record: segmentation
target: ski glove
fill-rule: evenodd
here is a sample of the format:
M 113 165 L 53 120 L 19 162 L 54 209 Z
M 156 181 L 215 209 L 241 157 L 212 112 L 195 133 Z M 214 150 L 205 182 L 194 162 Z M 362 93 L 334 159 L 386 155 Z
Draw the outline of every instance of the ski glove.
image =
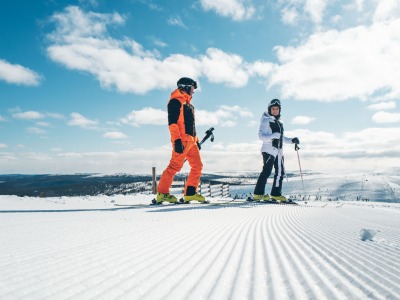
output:
M 298 138 L 296 137 L 292 139 L 292 143 L 296 144 L 300 144 L 300 142 Z
M 198 141 L 197 143 L 197 146 L 200 151 L 201 149 L 201 145 Z
M 184 151 L 184 147 L 182 143 L 182 140 L 180 139 L 178 139 L 174 141 L 174 151 L 178 153 L 183 153 Z

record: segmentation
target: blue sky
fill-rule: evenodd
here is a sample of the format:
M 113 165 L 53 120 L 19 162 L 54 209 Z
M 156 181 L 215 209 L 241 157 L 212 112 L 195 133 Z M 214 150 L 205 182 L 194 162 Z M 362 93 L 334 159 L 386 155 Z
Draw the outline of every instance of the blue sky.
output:
M 353 0 L 349 1 L 305 0 L 288 1 L 227 0 L 171 1 L 124 0 L 116 1 L 94 0 L 65 1 L 49 0 L 39 1 L 16 0 L 0 2 L 0 173 L 65 173 L 88 172 L 113 173 L 148 173 L 154 165 L 160 173 L 166 166 L 170 157 L 169 132 L 167 126 L 166 105 L 178 79 L 184 76 L 195 78 L 199 84 L 193 99 L 196 110 L 197 129 L 201 139 L 208 127 L 215 127 L 215 142 L 203 144 L 202 154 L 205 172 L 258 171 L 261 166 L 260 143 L 258 139 L 259 120 L 271 99 L 278 98 L 282 101 L 282 115 L 287 137 L 297 136 L 301 142 L 300 153 L 302 168 L 323 172 L 378 171 L 399 165 L 400 143 L 400 112 L 398 106 L 400 86 L 400 4 L 395 0 Z M 285 151 L 287 171 L 298 170 L 297 156 L 292 146 L 287 145 Z

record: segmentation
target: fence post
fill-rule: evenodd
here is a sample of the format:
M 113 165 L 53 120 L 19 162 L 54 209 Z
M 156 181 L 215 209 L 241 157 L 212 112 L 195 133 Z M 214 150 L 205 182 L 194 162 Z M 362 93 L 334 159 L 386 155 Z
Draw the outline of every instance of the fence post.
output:
M 152 190 L 153 194 L 157 194 L 157 188 L 156 173 L 156 167 L 152 167 Z
M 202 187 L 202 183 L 203 182 L 199 181 L 198 189 L 198 193 L 201 194 L 202 194 L 202 190 L 201 185 Z

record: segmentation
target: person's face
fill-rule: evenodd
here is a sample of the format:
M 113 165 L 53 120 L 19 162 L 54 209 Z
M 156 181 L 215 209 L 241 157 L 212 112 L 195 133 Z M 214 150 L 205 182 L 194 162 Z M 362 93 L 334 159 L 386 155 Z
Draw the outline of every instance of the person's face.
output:
M 192 84 L 190 91 L 190 95 L 193 95 L 194 94 L 194 90 L 195 90 L 194 86 Z
M 280 110 L 278 106 L 272 106 L 271 109 L 271 113 L 274 117 L 275 116 L 279 115 Z

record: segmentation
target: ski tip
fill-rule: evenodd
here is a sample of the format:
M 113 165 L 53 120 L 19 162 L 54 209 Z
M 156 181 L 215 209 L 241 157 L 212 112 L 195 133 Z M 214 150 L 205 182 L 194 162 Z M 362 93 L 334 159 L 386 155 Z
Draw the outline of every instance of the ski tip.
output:
M 149 204 L 152 205 L 161 205 L 164 203 L 160 202 L 157 202 L 156 199 L 152 199 L 151 203 Z

